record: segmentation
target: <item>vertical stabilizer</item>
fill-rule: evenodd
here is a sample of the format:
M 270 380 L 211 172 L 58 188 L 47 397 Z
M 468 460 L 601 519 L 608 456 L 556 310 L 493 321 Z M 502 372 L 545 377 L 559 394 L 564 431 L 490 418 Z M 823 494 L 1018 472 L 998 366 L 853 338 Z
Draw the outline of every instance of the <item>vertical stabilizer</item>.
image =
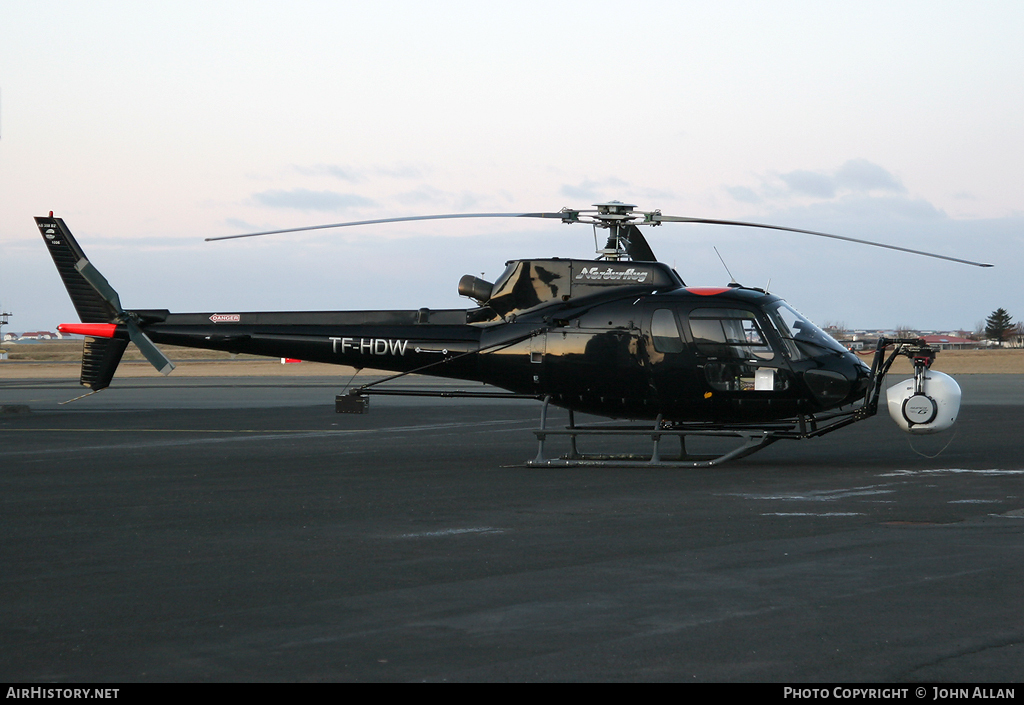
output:
M 107 323 L 115 321 L 118 313 L 112 305 L 104 299 L 76 268 L 75 264 L 86 258 L 62 219 L 51 216 L 45 217 L 35 217 L 36 223 L 52 257 L 82 323 Z
M 81 385 L 94 391 L 98 391 L 108 387 L 129 341 L 123 339 L 86 337 L 83 348 L 83 357 L 80 381 Z
M 82 329 L 87 336 L 84 344 L 81 384 L 96 391 L 108 386 L 127 346 L 124 334 L 135 344 L 146 359 L 162 374 L 166 375 L 174 369 L 174 365 L 154 344 L 142 329 L 141 319 L 137 313 L 122 308 L 118 294 L 98 270 L 90 263 L 62 220 L 54 217 L 52 211 L 48 217 L 35 217 L 36 223 L 53 259 L 83 325 L 69 323 L 65 330 Z

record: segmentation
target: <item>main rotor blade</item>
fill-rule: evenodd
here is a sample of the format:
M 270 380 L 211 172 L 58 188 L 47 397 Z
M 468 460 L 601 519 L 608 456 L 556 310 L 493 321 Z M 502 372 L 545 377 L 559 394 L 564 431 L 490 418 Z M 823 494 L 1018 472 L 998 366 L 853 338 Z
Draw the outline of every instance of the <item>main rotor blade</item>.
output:
M 127 327 L 130 339 L 139 349 L 147 360 L 163 375 L 167 375 L 176 367 L 155 345 L 138 326 L 133 320 L 129 319 L 125 322 Z
M 206 242 L 262 236 L 267 235 L 366 225 L 401 222 L 448 219 L 479 218 L 546 218 L 566 220 L 568 218 L 575 219 L 579 212 L 569 212 L 540 213 L 491 213 L 449 214 L 400 217 L 348 222 L 293 228 L 235 235 L 205 238 Z
M 120 315 L 124 312 L 119 300 L 119 296 L 102 274 L 84 257 L 74 264 L 75 268 L 97 293 L 106 301 L 114 307 L 115 311 Z
M 993 267 L 994 265 L 966 260 L 918 250 L 871 241 L 820 232 L 788 227 L 747 222 L 663 215 L 654 214 L 649 217 L 651 222 L 672 222 L 729 225 L 769 229 L 807 234 L 873 246 L 936 258 L 959 263 L 982 267 Z

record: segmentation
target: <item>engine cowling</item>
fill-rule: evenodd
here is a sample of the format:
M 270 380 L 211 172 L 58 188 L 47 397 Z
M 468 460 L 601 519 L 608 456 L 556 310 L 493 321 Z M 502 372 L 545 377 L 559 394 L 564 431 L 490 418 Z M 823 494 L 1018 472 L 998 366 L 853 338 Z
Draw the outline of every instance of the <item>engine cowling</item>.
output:
M 915 378 L 904 379 L 886 390 L 887 403 L 890 415 L 897 425 L 905 432 L 922 435 L 936 433 L 949 429 L 957 420 L 961 399 L 961 389 L 952 377 L 938 371 L 928 370 L 924 372 L 922 388 L 918 390 Z

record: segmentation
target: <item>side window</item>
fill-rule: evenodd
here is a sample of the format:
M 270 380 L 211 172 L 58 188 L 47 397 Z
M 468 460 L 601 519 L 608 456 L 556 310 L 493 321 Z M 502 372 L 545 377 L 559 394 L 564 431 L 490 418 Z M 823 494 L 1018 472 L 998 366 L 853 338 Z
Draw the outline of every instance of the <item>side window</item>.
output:
M 689 316 L 689 322 L 694 341 L 699 352 L 710 357 L 741 359 L 754 359 L 771 360 L 774 356 L 774 352 L 769 345 L 759 325 L 753 312 L 739 309 L 722 309 L 701 308 L 692 310 Z
M 683 351 L 683 343 L 674 313 L 669 309 L 656 309 L 652 316 L 651 331 L 655 350 L 664 353 L 677 353 Z

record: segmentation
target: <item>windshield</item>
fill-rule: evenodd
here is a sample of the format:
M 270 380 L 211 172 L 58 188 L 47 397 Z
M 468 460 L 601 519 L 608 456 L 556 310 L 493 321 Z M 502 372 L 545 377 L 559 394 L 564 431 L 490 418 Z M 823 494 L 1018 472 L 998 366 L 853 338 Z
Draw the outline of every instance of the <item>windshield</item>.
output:
M 821 349 L 840 354 L 845 353 L 846 349 L 832 337 L 825 333 L 782 300 L 765 307 L 766 312 L 786 344 L 793 358 L 810 357 L 820 353 Z M 804 349 L 807 345 L 818 348 L 820 352 Z

